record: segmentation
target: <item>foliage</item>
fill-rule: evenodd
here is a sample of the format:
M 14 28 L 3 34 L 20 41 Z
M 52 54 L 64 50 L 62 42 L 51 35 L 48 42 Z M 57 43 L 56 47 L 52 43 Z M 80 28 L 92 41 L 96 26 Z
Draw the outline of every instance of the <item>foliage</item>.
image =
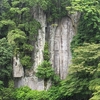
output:
M 4 19 L 0 21 L 0 38 L 6 37 L 7 34 L 10 29 L 14 29 L 16 27 L 15 23 L 11 20 L 4 20 Z
M 22 63 L 23 67 L 27 66 L 27 68 L 30 68 L 32 65 L 31 57 L 26 55 L 21 59 L 21 65 Z M 30 61 L 31 61 L 31 62 L 30 63 Z
M 14 90 L 11 88 L 3 88 L 1 89 L 0 90 L 0 100 L 15 100 L 14 94 Z M 2 95 L 1 96 L 1 94 L 2 94 Z
M 96 0 L 87 0 L 89 1 L 83 0 L 72 0 L 71 5 L 72 6 L 67 7 L 67 10 L 70 10 L 71 14 L 72 13 L 76 12 L 74 11 L 81 12 L 81 17 L 79 22 L 77 35 L 75 36 L 72 42 L 72 48 L 74 48 L 78 46 L 83 44 L 84 42 L 93 43 L 99 43 L 100 41 L 100 33 L 99 35 L 100 27 L 100 8 L 99 4 L 100 6 L 100 1 Z
M 96 71 L 92 80 L 90 81 L 89 88 L 92 92 L 92 98 L 91 96 L 90 100 L 99 100 L 100 96 L 99 93 L 100 95 L 100 64 L 99 62 L 97 69 L 96 67 Z
M 47 6 L 47 8 L 45 12 L 47 13 L 47 17 L 48 17 L 47 21 L 50 22 L 55 22 L 53 21 L 58 20 L 61 19 L 63 17 L 65 17 L 68 13 L 66 9 L 64 8 L 68 5 L 70 5 L 70 0 L 46 0 L 48 1 Z
M 49 47 L 48 43 L 46 42 L 44 47 L 43 56 L 44 60 L 49 61 L 50 60 Z
M 26 39 L 26 34 L 22 31 L 19 29 L 14 29 L 16 30 L 12 30 L 9 32 L 8 33 L 7 38 L 8 36 L 8 41 L 9 43 L 17 46 L 18 47 L 19 47 L 19 43 L 24 43 Z
M 1 88 L 0 89 L 0 100 L 16 100 L 15 97 L 14 92 L 15 94 L 14 84 L 12 80 L 11 81 L 10 79 L 8 88 L 3 87 Z
M 48 91 L 49 100 L 64 100 L 63 95 L 62 97 L 61 93 L 59 89 L 60 85 L 56 85 L 58 86 L 52 86 Z
M 92 96 L 89 100 L 99 100 L 100 96 L 99 93 L 100 95 L 100 78 L 97 78 L 95 79 L 90 82 L 90 88 L 89 86 L 90 90 L 92 90 L 93 91 Z
M 49 100 L 48 95 L 46 91 L 42 91 L 32 90 L 28 87 L 26 87 L 28 86 L 22 87 L 16 90 L 15 95 L 16 99 L 19 100 Z
M 44 61 L 43 61 L 41 65 L 39 65 L 37 69 L 39 71 L 36 73 L 36 77 L 37 76 L 40 78 L 46 79 L 50 79 L 52 76 L 53 78 L 54 72 L 52 68 L 50 62 Z
M 77 47 L 79 48 L 75 48 L 73 52 L 74 52 L 74 56 L 72 60 L 72 65 L 70 66 L 69 73 L 66 79 L 67 80 L 65 80 L 61 82 L 61 86 L 59 88 L 60 93 L 61 91 L 60 95 L 61 93 L 63 98 L 64 97 L 68 98 L 68 100 L 74 99 L 77 100 L 86 100 L 90 99 L 91 95 L 92 95 L 92 91 L 93 91 L 95 87 L 99 85 L 98 83 L 100 82 L 98 78 L 99 78 L 99 68 L 100 60 L 99 62 L 100 56 L 100 44 L 92 44 L 86 43 L 82 46 Z M 93 93 L 94 95 L 95 93 L 95 92 Z
M 6 38 L 2 38 L 1 40 L 0 38 L 0 70 L 1 68 L 0 73 L 0 80 L 2 80 L 3 81 L 5 86 L 7 86 L 8 78 L 12 77 L 11 76 L 12 70 L 12 63 L 11 59 L 12 61 L 13 51 L 13 47 L 7 42 Z
M 0 90 L 3 86 L 3 83 L 0 79 Z

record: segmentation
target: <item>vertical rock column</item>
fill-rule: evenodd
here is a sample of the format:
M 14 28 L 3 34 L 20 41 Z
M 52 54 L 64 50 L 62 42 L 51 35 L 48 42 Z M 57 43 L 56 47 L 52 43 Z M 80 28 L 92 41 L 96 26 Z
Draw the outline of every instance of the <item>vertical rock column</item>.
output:
M 43 53 L 45 42 L 45 36 L 46 32 L 45 34 L 46 22 L 46 16 L 43 12 L 43 10 L 39 8 L 37 12 L 37 8 L 35 8 L 34 13 L 34 18 L 40 23 L 41 27 L 42 28 L 38 30 L 38 35 L 37 40 L 35 44 L 35 48 L 34 57 L 35 62 L 34 63 L 34 69 L 36 72 L 37 65 L 38 67 L 39 63 L 40 65 L 43 60 Z
M 19 78 L 24 76 L 24 71 L 22 66 L 20 62 L 19 55 L 15 56 L 13 58 L 13 75 L 15 78 Z
M 20 64 L 20 60 L 18 60 L 14 58 L 13 67 L 14 71 L 13 69 L 14 72 L 15 84 L 16 87 L 27 86 L 29 86 L 31 89 L 36 90 L 44 90 L 44 81 L 43 79 L 39 79 L 35 76 L 36 70 L 39 64 L 41 64 L 41 63 L 43 60 L 43 53 L 45 42 L 45 34 L 46 20 L 46 16 L 43 11 L 43 10 L 38 7 L 34 7 L 33 10 L 33 16 L 41 25 L 41 29 L 38 30 L 38 34 L 36 43 L 34 43 L 34 55 L 33 57 L 34 61 L 33 61 L 34 63 L 32 67 L 30 68 L 32 69 L 25 69 L 25 71 L 24 71 L 22 66 L 20 67 L 21 64 Z M 16 62 L 18 62 L 19 64 L 18 63 L 16 68 L 16 63 Z M 20 71 L 19 72 L 19 73 L 16 72 Z M 20 76 L 19 74 L 20 72 Z
M 72 56 L 71 55 L 70 45 L 73 37 L 75 35 L 77 28 L 77 26 L 76 28 L 80 15 L 79 13 L 75 13 L 74 15 L 70 15 L 70 17 L 66 17 L 61 19 L 63 20 L 59 21 L 58 25 L 57 23 L 50 26 L 49 25 L 50 29 L 49 33 L 50 35 L 50 49 L 51 59 L 52 65 L 55 70 L 55 72 L 59 75 L 61 79 L 65 79 L 67 75 L 68 71 L 68 66 L 70 65 Z

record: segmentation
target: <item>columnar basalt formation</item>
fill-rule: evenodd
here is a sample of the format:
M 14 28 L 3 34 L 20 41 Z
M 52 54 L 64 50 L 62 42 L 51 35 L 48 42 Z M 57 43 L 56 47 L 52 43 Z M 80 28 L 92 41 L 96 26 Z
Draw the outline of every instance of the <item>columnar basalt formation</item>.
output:
M 44 84 L 45 83 L 43 79 L 40 79 L 35 76 L 36 70 L 38 66 L 43 60 L 43 52 L 46 39 L 47 41 L 48 39 L 49 44 L 50 56 L 50 60 L 55 71 L 55 73 L 59 75 L 61 79 L 65 79 L 67 75 L 68 71 L 68 67 L 71 62 L 71 55 L 70 44 L 72 40 L 72 39 L 76 32 L 76 28 L 78 20 L 80 15 L 79 13 L 75 13 L 74 15 L 67 16 L 63 18 L 59 21 L 57 21 L 54 23 L 47 25 L 46 22 L 46 15 L 43 11 L 42 9 L 38 8 L 33 8 L 33 15 L 36 20 L 41 23 L 41 29 L 38 30 L 38 33 L 37 40 L 34 44 L 33 63 L 34 61 L 33 67 L 32 65 L 31 69 L 27 69 L 23 70 L 23 68 L 20 63 L 20 60 L 19 58 L 14 57 L 13 67 L 15 82 L 15 86 L 18 87 L 27 85 L 28 86 L 32 89 L 35 90 L 44 90 L 48 89 L 51 85 L 50 79 L 47 83 L 47 84 L 46 88 Z M 18 63 L 16 67 L 16 62 L 18 62 L 19 64 Z M 19 75 L 17 74 L 18 72 L 19 70 Z M 47 39 L 45 38 L 49 38 Z

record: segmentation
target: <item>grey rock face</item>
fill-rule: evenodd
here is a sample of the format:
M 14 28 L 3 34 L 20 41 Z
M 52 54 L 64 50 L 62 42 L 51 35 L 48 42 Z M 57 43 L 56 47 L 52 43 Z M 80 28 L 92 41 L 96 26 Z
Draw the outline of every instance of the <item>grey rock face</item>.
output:
M 54 68 L 56 73 L 60 76 L 61 79 L 65 79 L 67 75 L 68 69 L 69 63 L 70 65 L 71 57 L 70 44 L 74 35 L 75 35 L 74 29 L 70 18 L 66 17 L 64 18 L 63 18 L 56 28 L 57 29 L 50 27 L 52 28 L 50 32 L 50 34 L 54 36 L 52 37 L 51 35 L 51 40 L 50 41 L 51 45 L 51 49 L 50 52 L 51 50 L 51 54 L 52 60 L 51 61 L 53 65 L 53 69 Z
M 41 27 L 42 28 L 38 30 L 38 35 L 37 40 L 35 44 L 35 48 L 34 57 L 35 62 L 34 60 L 34 66 L 33 64 L 34 68 L 34 71 L 36 71 L 37 65 L 38 67 L 39 63 L 40 65 L 43 60 L 43 53 L 45 42 L 45 38 L 46 30 L 45 32 L 46 22 L 46 16 L 41 8 L 40 10 L 39 8 L 38 12 L 36 8 L 33 9 L 35 9 L 34 13 L 34 17 L 39 23 L 40 21 Z
M 74 14 L 76 15 L 70 15 L 70 17 L 67 17 L 69 16 L 63 18 L 58 22 L 56 22 L 52 24 L 47 26 L 46 23 L 46 16 L 43 11 L 42 9 L 33 8 L 34 18 L 38 21 L 39 21 L 41 25 L 41 29 L 38 30 L 38 35 L 36 43 L 34 44 L 34 48 L 35 48 L 33 57 L 34 61 L 34 63 L 30 70 L 27 70 L 27 68 L 24 72 L 22 65 L 21 67 L 20 59 L 15 57 L 14 56 L 13 69 L 15 81 L 15 87 L 25 86 L 29 86 L 31 89 L 36 90 L 46 90 L 51 86 L 51 82 L 50 79 L 47 83 L 47 86 L 45 87 L 43 79 L 39 79 L 35 76 L 36 70 L 38 66 L 43 60 L 43 53 L 45 42 L 45 38 L 49 38 L 46 40 L 49 40 L 50 54 L 50 60 L 55 71 L 55 73 L 59 75 L 61 79 L 65 79 L 67 75 L 68 71 L 68 67 L 71 62 L 71 57 L 70 44 L 74 35 L 75 35 L 76 31 L 76 27 L 74 27 L 75 24 L 77 27 L 77 23 L 79 18 L 79 14 L 77 13 Z M 48 37 L 46 37 L 46 34 L 48 34 Z M 47 27 L 48 31 L 46 31 L 46 29 Z M 73 26 L 73 21 L 74 21 L 74 25 Z M 16 64 L 17 62 L 17 66 Z
M 50 37 L 49 41 L 50 39 L 49 43 L 50 41 L 50 51 L 52 66 L 55 70 L 56 74 L 58 74 L 59 75 L 61 79 L 65 79 L 67 75 L 68 71 L 68 66 L 70 65 L 72 56 L 71 55 L 70 44 L 72 40 L 74 35 L 75 35 L 77 28 L 78 21 L 80 17 L 80 13 L 77 12 L 72 15 L 68 16 L 64 18 L 62 18 L 62 19 L 59 23 L 57 22 L 52 25 L 48 26 L 50 27 L 49 33 L 50 35 L 49 39 Z
M 44 80 L 40 79 L 39 79 L 35 76 L 29 77 L 31 76 L 27 77 L 17 78 L 15 80 L 15 87 L 19 88 L 19 87 L 23 86 L 27 86 L 34 90 L 44 90 Z
M 17 74 L 13 76 L 15 77 L 15 87 L 25 86 L 29 86 L 31 89 L 36 90 L 44 90 L 44 80 L 40 79 L 38 79 L 35 75 L 35 74 L 37 70 L 36 70 L 39 64 L 41 64 L 41 63 L 43 60 L 43 53 L 45 42 L 45 36 L 46 32 L 45 34 L 46 20 L 46 16 L 40 8 L 37 10 L 37 8 L 33 8 L 34 16 L 35 19 L 39 22 L 40 22 L 41 26 L 41 29 L 38 30 L 38 35 L 36 43 L 34 44 L 34 48 L 35 48 L 33 57 L 34 61 L 34 63 L 30 70 L 26 69 L 24 73 L 24 76 L 22 76 L 20 75 L 20 76 L 16 78 Z M 18 73 L 16 71 L 16 67 L 15 64 L 13 65 L 14 69 L 14 73 Z M 14 63 L 18 61 L 17 60 L 17 58 L 15 62 L 14 60 Z M 24 71 L 20 69 L 22 71 L 19 73 L 21 73 Z M 21 66 L 17 67 L 20 68 L 20 67 Z
M 18 57 L 13 57 L 13 77 L 18 78 L 19 78 L 24 76 L 24 74 L 23 68 L 20 62 L 19 55 L 16 56 Z

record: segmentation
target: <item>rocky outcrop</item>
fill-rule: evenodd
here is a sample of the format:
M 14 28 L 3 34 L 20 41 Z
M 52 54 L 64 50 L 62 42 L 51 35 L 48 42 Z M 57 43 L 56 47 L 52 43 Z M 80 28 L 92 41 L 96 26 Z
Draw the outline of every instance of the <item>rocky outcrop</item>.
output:
M 13 58 L 13 77 L 15 78 L 19 78 L 24 76 L 24 72 L 23 67 L 20 62 L 19 55 L 15 56 Z
M 50 49 L 51 59 L 52 65 L 55 70 L 55 72 L 59 75 L 61 79 L 65 79 L 67 75 L 68 71 L 68 67 L 71 62 L 71 55 L 70 44 L 74 35 L 75 35 L 77 27 L 78 21 L 80 17 L 80 13 L 78 13 L 76 12 L 75 14 L 68 16 L 64 18 L 61 18 L 63 19 L 59 22 L 53 23 L 55 24 L 50 25 L 50 32 L 49 30 L 50 38 Z
M 70 44 L 72 40 L 72 39 L 76 32 L 76 28 L 78 20 L 80 15 L 79 13 L 75 13 L 74 15 L 70 15 L 63 18 L 58 22 L 58 21 L 52 24 L 46 25 L 46 16 L 42 9 L 38 8 L 33 8 L 33 14 L 35 19 L 40 22 L 41 26 L 41 29 L 38 30 L 38 35 L 36 43 L 34 45 L 34 53 L 33 57 L 34 61 L 33 61 L 34 63 L 30 70 L 27 70 L 27 68 L 24 72 L 23 69 L 20 63 L 20 59 L 15 57 L 14 60 L 13 68 L 15 81 L 15 85 L 16 87 L 25 86 L 27 85 L 28 86 L 32 89 L 37 90 L 46 90 L 51 86 L 51 82 L 50 79 L 47 83 L 46 88 L 44 84 L 45 83 L 43 79 L 39 79 L 35 76 L 36 70 L 38 66 L 43 60 L 43 52 L 45 43 L 45 39 L 49 41 L 50 53 L 50 60 L 55 71 L 55 73 L 59 75 L 61 79 L 65 79 L 67 75 L 68 71 L 68 67 L 71 62 L 71 55 Z M 17 65 L 16 67 L 16 63 L 17 61 Z M 47 38 L 49 39 L 46 39 Z

